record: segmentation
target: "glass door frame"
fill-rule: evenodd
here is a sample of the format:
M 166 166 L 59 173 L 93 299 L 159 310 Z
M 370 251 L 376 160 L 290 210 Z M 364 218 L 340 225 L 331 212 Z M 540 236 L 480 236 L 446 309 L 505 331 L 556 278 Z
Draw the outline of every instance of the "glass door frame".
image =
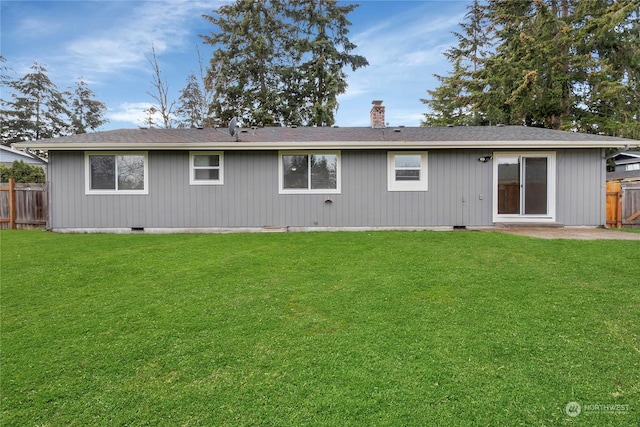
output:
M 550 151 L 504 151 L 504 152 L 493 152 L 493 223 L 508 222 L 556 222 L 556 152 Z M 522 165 L 523 159 L 530 158 L 547 158 L 547 177 L 546 175 L 547 187 L 546 192 L 547 212 L 543 214 L 525 214 L 524 211 L 526 178 L 525 175 L 525 168 L 521 166 L 519 169 L 519 183 L 520 187 L 519 196 L 519 213 L 501 214 L 498 213 L 499 200 L 499 187 L 498 166 L 501 159 L 513 158 L 517 157 Z

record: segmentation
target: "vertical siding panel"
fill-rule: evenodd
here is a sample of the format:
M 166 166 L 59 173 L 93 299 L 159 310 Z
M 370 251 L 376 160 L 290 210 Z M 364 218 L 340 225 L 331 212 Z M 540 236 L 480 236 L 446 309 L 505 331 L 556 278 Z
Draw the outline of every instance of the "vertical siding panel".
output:
M 578 150 L 557 150 L 557 220 L 567 226 L 592 225 L 601 225 L 605 222 L 604 211 L 604 198 L 605 164 L 603 158 L 603 149 L 582 149 Z
M 438 177 L 439 184 L 444 188 L 444 192 L 440 194 L 441 216 L 437 225 L 452 224 L 455 222 L 455 215 L 451 207 L 453 202 L 451 201 L 457 198 L 457 194 L 455 192 L 455 183 L 452 177 L 451 171 L 453 167 L 451 157 L 447 151 L 440 151 L 441 159 Z
M 579 160 L 584 156 L 577 150 L 568 153 L 564 151 L 563 155 L 570 155 L 571 162 L 569 171 L 576 176 L 574 180 L 575 184 L 571 192 L 573 192 L 571 209 L 569 219 L 572 224 L 579 224 L 583 222 L 586 212 L 582 210 L 582 208 L 588 206 L 589 202 L 585 197 L 584 189 L 588 179 L 585 173 L 587 169 L 585 164 L 581 167 L 579 167 Z
M 172 175 L 173 191 L 178 195 L 179 203 L 179 211 L 175 227 L 180 227 L 180 224 L 185 224 L 190 227 L 194 225 L 192 219 L 192 200 L 188 196 L 189 192 L 184 190 L 189 188 L 188 180 L 187 182 L 184 177 L 188 177 L 188 173 L 183 166 L 183 161 L 187 159 L 184 156 L 187 152 L 172 152 L 170 153 L 172 169 L 171 167 Z M 182 188 L 182 191 L 178 191 L 178 188 Z
M 434 184 L 434 177 L 435 165 L 438 158 L 434 151 L 428 151 L 428 163 L 427 167 L 428 185 L 428 189 L 427 193 L 425 197 L 425 215 L 422 220 L 425 224 L 429 221 L 433 222 L 434 218 L 438 217 L 437 216 L 437 199 Z
M 480 163 L 477 159 L 479 156 L 477 151 L 474 150 L 469 153 L 469 174 L 468 189 L 467 193 L 468 197 L 468 214 L 465 225 L 470 226 L 477 225 L 478 219 L 478 214 L 477 210 L 479 205 L 479 200 L 478 198 L 480 182 L 481 177 L 480 176 L 482 169 L 476 166 L 476 165 L 480 166 Z M 491 162 L 481 164 L 485 168 L 490 167 Z
M 224 186 L 189 186 L 188 152 L 149 151 L 149 195 L 84 195 L 84 152 L 52 152 L 50 160 L 51 196 L 54 200 L 51 206 L 51 227 L 65 227 L 217 227 L 279 225 L 317 226 L 395 226 L 490 225 L 492 220 L 493 169 L 492 162 L 484 163 L 476 161 L 480 156 L 490 154 L 488 150 L 428 150 L 428 192 L 391 192 L 387 191 L 387 150 L 342 151 L 342 194 L 278 195 L 277 152 L 224 152 Z M 601 149 L 557 150 L 557 219 L 567 225 L 597 225 L 604 222 L 604 169 Z M 331 197 L 333 204 L 324 204 L 325 197 Z
M 64 162 L 67 158 L 63 153 L 53 151 L 49 153 L 48 177 L 50 184 L 49 188 L 51 201 L 56 201 L 49 204 L 50 208 L 50 212 L 49 223 L 52 228 L 62 227 L 66 226 L 65 215 L 65 206 L 69 207 L 69 202 L 66 198 L 65 193 L 60 187 L 63 182 L 69 182 L 63 171 L 69 169 L 64 167 Z
M 341 223 L 346 224 L 349 218 L 346 214 L 347 211 L 355 212 L 355 204 L 353 198 L 356 195 L 351 193 L 358 178 L 354 173 L 354 167 L 358 161 L 356 152 L 351 155 L 342 150 L 341 155 L 342 172 L 341 170 L 341 182 L 342 186 L 340 195 L 336 195 L 334 203 L 335 214 L 338 222 Z
M 566 217 L 569 213 L 568 210 L 572 204 L 568 197 L 570 197 L 570 188 L 572 188 L 574 184 L 571 175 L 567 173 L 567 165 L 571 162 L 568 156 L 559 150 L 556 154 L 557 167 L 556 171 L 557 175 L 556 186 L 556 220 L 561 223 L 566 223 L 567 221 Z M 561 182 L 564 185 L 560 185 Z
M 571 204 L 569 207 L 567 219 L 572 226 L 581 222 L 584 214 L 581 210 L 581 206 L 585 206 L 586 201 L 582 190 L 585 184 L 584 167 L 578 167 L 578 163 L 581 156 L 577 151 L 573 151 L 569 152 L 563 152 L 563 155 L 568 157 L 570 160 L 567 171 L 571 176 L 571 181 L 574 183 L 570 190 L 571 195 L 570 196 Z
M 278 191 L 277 168 L 277 153 L 262 152 L 260 155 L 259 174 L 257 177 L 265 202 L 261 207 L 263 211 L 265 225 L 274 225 L 279 226 L 280 222 L 275 211 L 278 204 Z
M 262 152 L 262 156 L 261 169 L 265 175 L 262 183 L 267 201 L 267 218 L 266 223 L 269 225 L 281 226 L 282 224 L 278 210 L 279 210 L 280 200 L 278 192 L 277 165 L 277 153 Z
M 235 225 L 237 226 L 251 224 L 249 218 L 250 218 L 251 200 L 253 196 L 253 189 L 252 191 L 253 180 L 252 176 L 255 172 L 255 168 L 254 164 L 255 154 L 248 156 L 243 156 L 245 162 L 249 167 L 242 175 L 243 190 L 241 200 L 241 214 L 240 218 L 242 218 L 241 223 Z
M 460 190 L 460 197 L 458 201 L 459 211 L 459 224 L 465 226 L 469 224 L 471 205 L 472 202 L 470 194 L 470 185 L 469 181 L 470 177 L 470 154 L 467 152 L 463 152 L 454 158 L 458 161 L 457 169 L 462 173 L 459 174 L 458 183 Z
M 375 214 L 374 210 L 376 190 L 372 188 L 372 183 L 375 179 L 375 158 L 364 152 L 350 152 L 344 155 L 353 158 L 357 161 L 351 166 L 353 179 L 352 182 L 347 182 L 346 185 L 355 185 L 359 188 L 354 219 L 354 223 L 358 217 L 365 226 L 372 226 L 375 222 L 374 218 Z
M 233 203 L 233 190 L 237 184 L 236 174 L 237 170 L 236 160 L 231 152 L 225 152 L 225 161 L 224 168 L 225 177 L 223 190 L 218 198 L 215 199 L 218 204 L 215 210 L 217 214 L 218 218 L 211 218 L 212 221 L 211 226 L 215 226 L 217 224 L 222 224 L 222 226 L 226 227 L 230 226 L 229 218 Z
M 459 198 L 457 178 L 457 174 L 453 172 L 456 168 L 454 158 L 448 150 L 443 154 L 446 154 L 445 162 L 442 176 L 449 187 L 449 193 L 444 195 L 445 197 L 443 204 L 445 209 L 443 220 L 450 225 L 455 225 L 458 223 L 458 219 L 456 209 L 456 205 Z
M 384 189 L 381 185 L 376 186 L 379 182 L 378 176 L 383 173 L 381 169 L 383 166 L 379 164 L 378 159 L 386 156 L 386 152 L 379 152 L 375 154 L 367 152 L 350 153 L 350 155 L 357 155 L 358 162 L 352 166 L 354 174 L 357 174 L 357 178 L 353 184 L 356 184 L 360 190 L 358 193 L 358 208 L 356 217 L 351 221 L 355 223 L 359 220 L 367 226 L 374 226 L 375 222 L 375 198 L 380 196 L 380 192 Z
M 166 214 L 165 207 L 163 203 L 163 199 L 167 193 L 172 192 L 166 179 L 166 174 L 162 173 L 166 168 L 166 162 L 162 153 L 150 153 L 151 158 L 149 164 L 149 199 L 152 206 L 150 220 L 145 222 L 145 226 L 152 227 L 161 227 L 161 224 L 165 221 L 164 216 Z
M 69 169 L 64 167 L 64 163 L 67 158 L 63 153 L 53 151 L 49 153 L 48 177 L 50 184 L 49 190 L 52 203 L 50 203 L 50 214 L 49 223 L 52 228 L 62 227 L 66 226 L 66 219 L 68 216 L 67 209 L 68 211 L 69 201 L 61 187 L 63 182 L 69 182 L 63 171 Z
M 361 153 L 357 152 L 349 152 L 343 151 L 341 155 L 342 173 L 341 171 L 342 185 L 341 192 L 340 215 L 342 220 L 351 227 L 353 218 L 361 215 L 360 209 L 361 203 L 361 190 L 358 185 L 363 184 L 363 171 L 358 171 L 359 165 L 362 161 Z
M 442 225 L 446 223 L 451 223 L 453 220 L 450 213 L 450 200 L 455 197 L 453 190 L 453 184 L 447 171 L 451 170 L 450 157 L 445 153 L 447 152 L 443 150 L 438 152 L 438 158 L 434 191 L 437 192 L 437 201 L 439 210 L 438 212 L 438 216 L 435 221 L 436 225 Z
M 477 158 L 480 157 L 477 151 L 471 153 L 470 161 L 471 165 L 470 171 L 471 171 L 469 186 L 470 185 L 469 197 L 470 207 L 470 215 L 468 219 L 467 225 L 472 226 L 476 226 L 481 224 L 481 211 L 480 211 L 482 202 L 479 198 L 479 196 L 482 191 L 481 187 L 483 182 L 482 173 L 485 169 L 491 169 L 491 162 L 488 162 L 481 165 Z M 474 165 L 479 165 L 483 168 L 474 167 Z
M 246 191 L 243 192 L 245 195 L 244 201 L 245 219 L 244 223 L 252 226 L 263 225 L 254 215 L 257 212 L 259 212 L 259 206 L 261 199 L 259 192 L 259 188 L 257 185 L 256 178 L 259 174 L 260 170 L 257 170 L 256 162 L 256 158 L 260 153 L 254 153 L 249 156 L 244 156 L 249 166 L 248 170 L 245 173 L 245 185 Z
M 251 223 L 256 226 L 270 225 L 270 219 L 267 211 L 269 204 L 269 198 L 263 186 L 266 179 L 260 179 L 261 175 L 266 177 L 266 171 L 263 165 L 264 153 L 257 153 L 254 157 L 253 183 L 252 188 L 253 199 L 251 202 L 252 216 Z
M 606 162 L 607 164 L 606 155 L 606 149 L 600 149 L 598 154 L 599 158 L 598 165 L 598 169 L 600 172 L 598 178 L 599 191 L 598 194 L 598 208 L 597 212 L 598 212 L 596 220 L 598 225 L 606 225 Z
M 372 226 L 381 226 L 384 224 L 382 211 L 384 203 L 384 198 L 387 192 L 387 167 L 386 152 L 382 152 L 378 154 L 371 153 L 367 156 L 373 160 L 368 163 L 373 163 L 373 168 L 371 172 L 372 178 L 370 181 L 370 191 L 375 192 L 375 199 L 372 208 Z

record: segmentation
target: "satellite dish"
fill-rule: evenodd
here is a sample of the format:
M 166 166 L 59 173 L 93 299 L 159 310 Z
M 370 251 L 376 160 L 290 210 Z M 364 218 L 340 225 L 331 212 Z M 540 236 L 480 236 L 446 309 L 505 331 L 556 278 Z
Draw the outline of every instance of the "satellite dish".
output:
M 237 117 L 233 117 L 230 122 L 229 125 L 229 133 L 232 137 L 233 136 L 236 134 L 237 118 Z

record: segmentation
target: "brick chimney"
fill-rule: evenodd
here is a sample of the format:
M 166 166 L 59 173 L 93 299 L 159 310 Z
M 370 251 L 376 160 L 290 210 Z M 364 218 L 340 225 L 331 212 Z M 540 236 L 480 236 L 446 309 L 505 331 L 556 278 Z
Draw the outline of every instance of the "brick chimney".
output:
M 371 126 L 373 128 L 386 128 L 385 121 L 385 108 L 382 104 L 383 100 L 375 100 L 371 102 L 373 105 L 370 112 Z

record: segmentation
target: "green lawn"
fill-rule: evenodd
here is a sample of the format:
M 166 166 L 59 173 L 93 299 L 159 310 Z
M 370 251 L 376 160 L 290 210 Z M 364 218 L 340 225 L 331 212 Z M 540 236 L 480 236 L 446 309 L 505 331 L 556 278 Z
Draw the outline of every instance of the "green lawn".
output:
M 636 426 L 640 418 L 640 242 L 545 240 L 488 232 L 275 233 L 218 235 L 69 235 L 30 231 L 1 232 L 1 426 L 131 425 L 170 426 L 450 426 L 489 425 L 555 426 L 562 425 Z M 583 411 L 576 417 L 568 416 L 564 408 L 575 400 Z

